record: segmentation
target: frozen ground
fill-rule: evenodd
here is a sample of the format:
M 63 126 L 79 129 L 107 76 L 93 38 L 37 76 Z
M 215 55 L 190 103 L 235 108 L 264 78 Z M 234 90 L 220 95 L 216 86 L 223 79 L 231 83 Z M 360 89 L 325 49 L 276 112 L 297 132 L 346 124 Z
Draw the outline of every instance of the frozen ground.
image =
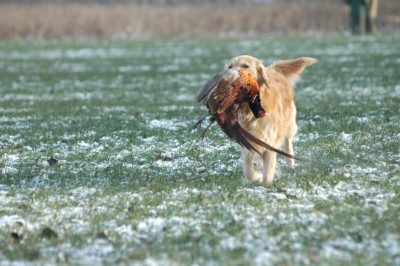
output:
M 321 39 L 288 38 L 253 40 L 193 40 L 74 42 L 0 43 L 0 265 L 78 264 L 195 265 L 247 264 L 256 265 L 400 265 L 400 251 L 400 165 L 400 38 L 395 36 L 335 37 Z M 190 128 L 205 111 L 193 98 L 208 77 L 220 69 L 229 58 L 239 54 L 251 54 L 261 58 L 267 63 L 277 59 L 286 59 L 304 55 L 319 58 L 319 63 L 307 69 L 296 89 L 296 98 L 300 130 L 295 142 L 296 155 L 314 160 L 312 164 L 299 163 L 294 170 L 288 169 L 282 159 L 279 179 L 268 188 L 242 179 L 238 146 L 226 138 L 215 125 L 203 141 L 197 141 L 197 133 Z

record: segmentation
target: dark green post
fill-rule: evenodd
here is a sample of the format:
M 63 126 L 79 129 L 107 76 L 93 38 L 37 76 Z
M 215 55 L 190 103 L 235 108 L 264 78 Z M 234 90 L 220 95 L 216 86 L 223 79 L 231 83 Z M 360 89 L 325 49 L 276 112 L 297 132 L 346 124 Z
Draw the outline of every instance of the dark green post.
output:
M 350 27 L 353 34 L 360 34 L 365 32 L 365 25 L 361 22 L 365 21 L 365 1 L 363 0 L 349 0 L 347 1 L 350 6 Z
M 350 27 L 353 34 L 376 33 L 376 18 L 377 14 L 378 0 L 346 0 L 350 7 Z

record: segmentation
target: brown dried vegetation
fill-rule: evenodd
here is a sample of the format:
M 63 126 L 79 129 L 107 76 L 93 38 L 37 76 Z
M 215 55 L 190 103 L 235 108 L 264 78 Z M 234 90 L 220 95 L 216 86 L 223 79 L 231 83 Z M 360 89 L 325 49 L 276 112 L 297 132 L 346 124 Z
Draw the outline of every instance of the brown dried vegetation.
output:
M 6 4 L 0 5 L 0 39 L 18 39 L 33 38 L 37 39 L 60 38 L 143 38 L 180 36 L 185 37 L 196 37 L 242 35 L 263 35 L 272 34 L 276 35 L 299 34 L 327 34 L 345 32 L 348 26 L 348 8 L 342 1 L 325 1 L 321 2 L 309 1 L 296 2 L 284 1 L 280 3 L 250 4 L 222 5 L 139 5 L 61 4 L 49 4 L 27 5 Z M 396 0 L 386 0 L 381 2 L 379 9 L 378 28 L 381 32 L 391 32 L 398 31 L 400 27 L 400 6 Z

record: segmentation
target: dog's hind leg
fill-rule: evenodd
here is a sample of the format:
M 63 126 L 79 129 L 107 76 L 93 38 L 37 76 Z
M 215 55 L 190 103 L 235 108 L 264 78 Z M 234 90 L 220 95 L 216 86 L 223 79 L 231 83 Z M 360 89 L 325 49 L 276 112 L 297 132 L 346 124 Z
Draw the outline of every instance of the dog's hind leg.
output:
M 294 155 L 293 144 L 293 139 L 296 133 L 297 133 L 298 127 L 296 123 L 296 112 L 297 114 L 296 108 L 294 102 L 292 104 L 292 111 L 290 119 L 289 126 L 287 133 L 287 135 L 284 142 L 283 149 L 285 152 L 291 155 Z M 289 167 L 293 168 L 295 164 L 295 160 L 293 158 L 285 157 L 286 161 Z
M 293 145 L 292 140 L 292 138 L 286 138 L 284 144 L 283 148 L 285 152 L 289 154 L 294 155 Z M 285 157 L 287 163 L 289 167 L 293 168 L 295 164 L 295 160 L 293 158 Z

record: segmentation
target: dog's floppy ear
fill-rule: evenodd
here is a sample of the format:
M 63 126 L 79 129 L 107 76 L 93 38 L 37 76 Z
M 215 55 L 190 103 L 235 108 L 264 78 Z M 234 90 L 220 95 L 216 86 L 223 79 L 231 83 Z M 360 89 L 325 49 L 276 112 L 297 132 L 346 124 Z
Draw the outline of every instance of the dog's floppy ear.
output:
M 257 71 L 257 80 L 258 84 L 264 84 L 268 85 L 267 76 L 264 65 L 263 64 L 261 61 L 257 61 L 256 69 Z
M 297 81 L 299 80 L 299 74 L 308 66 L 317 62 L 317 60 L 313 58 L 309 57 L 302 57 L 297 59 L 289 60 L 283 60 L 274 62 L 271 66 L 271 68 L 272 68 L 279 72 L 284 76 L 293 84 Z

